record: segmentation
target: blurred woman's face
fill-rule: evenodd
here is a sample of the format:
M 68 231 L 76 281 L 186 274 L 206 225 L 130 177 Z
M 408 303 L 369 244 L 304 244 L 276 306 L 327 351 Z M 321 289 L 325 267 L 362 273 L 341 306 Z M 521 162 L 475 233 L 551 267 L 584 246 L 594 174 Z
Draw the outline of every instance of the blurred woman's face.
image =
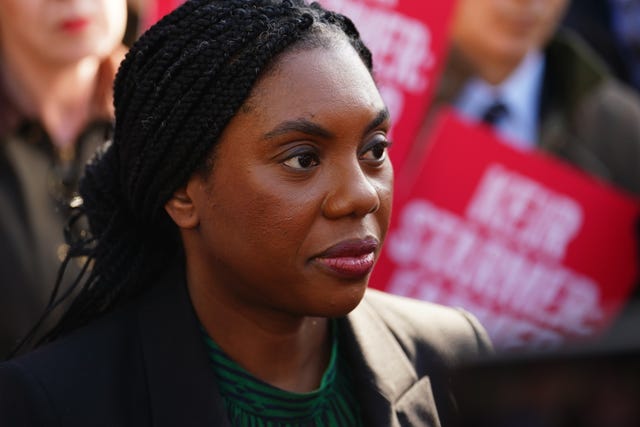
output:
M 518 63 L 526 54 L 529 50 L 542 47 L 555 29 L 567 6 L 569 0 L 458 0 L 452 28 L 452 37 L 455 45 L 472 58 L 481 58 L 485 61 L 512 62 Z
M 388 113 L 371 76 L 353 48 L 344 41 L 330 48 L 317 48 L 286 53 L 278 61 L 274 69 L 257 83 L 250 97 L 224 131 L 216 151 L 212 173 L 206 178 L 194 174 L 186 189 L 196 208 L 198 244 L 187 248 L 187 263 L 206 285 L 208 294 L 243 313 L 254 311 L 285 313 L 297 316 L 341 316 L 352 310 L 361 299 L 388 227 L 392 195 L 393 171 L 387 155 L 389 120 Z
M 44 63 L 65 64 L 77 61 L 88 56 L 106 57 L 122 40 L 125 30 L 127 15 L 127 0 L 0 0 L 0 40 L 4 46 L 11 44 Z

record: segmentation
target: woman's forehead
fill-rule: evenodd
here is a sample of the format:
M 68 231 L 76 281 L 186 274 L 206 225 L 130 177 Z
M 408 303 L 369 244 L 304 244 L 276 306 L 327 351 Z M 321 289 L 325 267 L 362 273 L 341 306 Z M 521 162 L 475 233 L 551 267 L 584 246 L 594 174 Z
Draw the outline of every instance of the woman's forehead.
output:
M 251 96 L 224 130 L 220 141 L 271 141 L 275 144 L 284 139 L 288 139 L 287 135 L 317 134 L 321 128 L 322 139 L 333 139 L 348 135 L 350 139 L 357 140 L 380 115 L 387 110 L 370 73 L 356 51 L 347 43 L 329 48 L 321 47 L 303 51 L 295 51 L 282 56 L 270 74 L 263 77 L 257 84 Z M 382 121 L 388 120 L 388 113 Z
M 355 49 L 345 41 L 334 45 L 303 50 L 294 50 L 281 55 L 266 74 L 257 82 L 243 109 L 288 107 L 292 108 L 305 109 L 320 101 L 329 101 L 333 103 L 363 101 L 382 105 L 382 101 L 372 76 Z

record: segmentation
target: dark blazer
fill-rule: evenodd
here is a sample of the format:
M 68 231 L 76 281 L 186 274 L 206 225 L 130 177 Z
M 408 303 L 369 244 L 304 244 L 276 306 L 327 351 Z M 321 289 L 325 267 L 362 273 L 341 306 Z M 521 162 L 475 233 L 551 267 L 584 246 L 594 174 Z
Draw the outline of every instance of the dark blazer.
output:
M 181 275 L 174 273 L 139 299 L 60 340 L 17 359 L 0 364 L 0 426 L 227 426 L 228 422 L 200 330 Z M 397 297 L 370 290 L 359 307 L 339 322 L 341 345 L 354 372 L 354 383 L 366 426 L 447 426 L 453 405 L 448 383 L 448 371 L 453 366 L 490 351 L 489 339 L 476 320 L 463 311 Z

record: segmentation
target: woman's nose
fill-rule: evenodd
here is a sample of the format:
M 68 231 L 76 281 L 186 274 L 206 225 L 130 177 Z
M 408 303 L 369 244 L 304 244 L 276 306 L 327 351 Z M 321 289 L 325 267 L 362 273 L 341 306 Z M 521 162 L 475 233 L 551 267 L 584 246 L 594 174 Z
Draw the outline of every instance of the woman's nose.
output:
M 358 162 L 337 170 L 332 176 L 332 185 L 326 196 L 322 206 L 323 215 L 330 219 L 336 219 L 347 216 L 362 217 L 370 213 L 376 212 L 380 206 L 380 196 L 376 188 L 374 178 L 368 175 L 362 168 Z

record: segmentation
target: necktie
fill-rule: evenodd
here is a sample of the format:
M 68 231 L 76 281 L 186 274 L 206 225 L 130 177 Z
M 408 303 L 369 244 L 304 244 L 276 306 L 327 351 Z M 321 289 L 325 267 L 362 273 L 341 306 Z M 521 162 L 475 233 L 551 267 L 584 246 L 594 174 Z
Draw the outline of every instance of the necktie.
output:
M 503 119 L 508 115 L 508 110 L 505 104 L 500 101 L 501 100 L 496 100 L 487 108 L 481 117 L 481 121 L 491 126 L 497 125 Z

